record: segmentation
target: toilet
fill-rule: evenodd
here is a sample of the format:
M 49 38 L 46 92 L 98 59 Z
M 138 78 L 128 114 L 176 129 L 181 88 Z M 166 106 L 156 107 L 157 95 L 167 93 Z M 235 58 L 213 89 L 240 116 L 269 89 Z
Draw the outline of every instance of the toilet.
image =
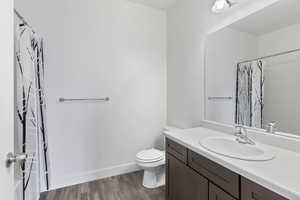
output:
M 143 182 L 143 186 L 150 189 L 156 188 L 165 185 L 165 152 L 152 148 L 153 149 L 144 150 L 136 154 L 136 161 L 137 165 L 141 167 L 144 171 Z

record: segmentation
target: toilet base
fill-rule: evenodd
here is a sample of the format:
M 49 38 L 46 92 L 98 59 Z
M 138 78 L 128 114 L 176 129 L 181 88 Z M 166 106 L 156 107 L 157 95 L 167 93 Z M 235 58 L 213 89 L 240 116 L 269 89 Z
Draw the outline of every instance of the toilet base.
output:
M 165 170 L 164 166 L 159 166 L 157 167 L 144 169 L 143 184 L 143 186 L 147 188 L 152 189 L 165 185 Z

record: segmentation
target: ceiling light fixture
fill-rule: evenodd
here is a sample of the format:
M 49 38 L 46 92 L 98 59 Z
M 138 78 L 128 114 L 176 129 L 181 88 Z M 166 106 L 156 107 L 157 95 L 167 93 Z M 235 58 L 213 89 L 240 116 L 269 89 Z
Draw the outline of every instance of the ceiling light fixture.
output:
M 229 8 L 233 6 L 233 3 L 231 1 L 227 0 L 216 0 L 212 8 L 212 11 L 215 13 L 219 13 L 224 11 Z

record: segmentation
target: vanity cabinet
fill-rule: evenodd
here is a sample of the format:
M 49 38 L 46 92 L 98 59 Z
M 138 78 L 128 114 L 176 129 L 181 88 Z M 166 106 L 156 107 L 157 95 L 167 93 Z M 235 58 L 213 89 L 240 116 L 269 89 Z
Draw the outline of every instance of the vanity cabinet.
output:
M 179 200 L 183 200 L 184 198 L 184 192 L 182 189 L 182 181 L 185 177 L 185 173 L 184 173 L 186 166 L 186 165 L 174 157 L 167 153 L 166 158 L 166 183 L 167 187 L 166 188 L 166 199 Z
M 168 153 L 167 152 L 166 159 L 166 199 L 171 200 L 208 200 L 208 180 L 200 175 L 190 168 L 180 160 Z
M 241 200 L 287 200 L 287 199 L 265 188 L 247 179 L 242 177 L 241 180 L 241 187 L 242 195 Z
M 210 181 L 214 183 L 233 196 L 238 199 L 240 194 L 239 193 L 240 188 L 239 185 L 240 179 L 239 175 L 223 167 L 192 151 L 188 151 L 188 166 L 192 168 L 196 171 L 198 172 L 209 179 Z
M 225 192 L 215 185 L 211 183 L 209 185 L 209 200 L 235 200 L 234 198 L 229 195 Z
M 288 200 L 281 196 L 253 182 L 210 160 L 203 156 L 196 153 L 169 139 L 166 139 L 166 200 Z
M 187 148 L 186 148 L 181 145 L 180 145 L 173 141 L 168 139 L 166 139 L 166 148 L 168 153 L 172 155 L 176 158 L 182 162 L 186 164 L 187 162 L 187 158 L 188 152 Z

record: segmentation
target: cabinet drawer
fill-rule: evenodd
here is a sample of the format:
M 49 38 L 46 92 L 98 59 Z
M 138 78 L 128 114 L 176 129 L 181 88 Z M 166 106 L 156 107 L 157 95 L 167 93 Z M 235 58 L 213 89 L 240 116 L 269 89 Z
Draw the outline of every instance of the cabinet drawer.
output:
M 287 199 L 265 188 L 247 179 L 242 177 L 241 184 L 241 186 L 242 200 L 287 200 Z
M 188 165 L 195 170 L 207 178 L 221 188 L 232 195 L 233 196 L 238 199 L 240 194 L 239 192 L 240 186 L 239 188 L 240 177 L 239 175 L 231 171 L 200 155 L 196 153 L 189 150 L 188 153 Z
M 235 200 L 235 199 L 226 193 L 216 186 L 214 184 L 210 183 L 209 186 L 209 200 Z
M 187 148 L 186 148 L 179 144 L 167 138 L 166 139 L 166 151 L 178 159 L 185 163 L 187 163 Z

